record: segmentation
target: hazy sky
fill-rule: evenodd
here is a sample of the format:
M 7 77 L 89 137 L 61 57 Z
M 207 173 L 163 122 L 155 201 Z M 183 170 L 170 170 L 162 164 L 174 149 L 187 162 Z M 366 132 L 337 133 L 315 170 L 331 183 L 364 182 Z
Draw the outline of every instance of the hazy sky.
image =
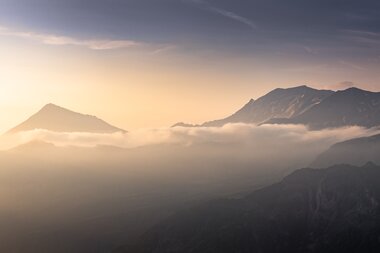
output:
M 178 121 L 198 123 L 226 116 L 236 110 L 251 98 L 255 98 L 276 87 L 286 87 L 305 84 L 315 87 L 343 88 L 352 85 L 373 90 L 380 90 L 380 1 L 375 0 L 159 0 L 0 0 L 0 109 L 1 113 L 0 130 L 4 131 L 36 111 L 45 104 L 50 102 L 84 113 L 94 114 L 115 125 L 129 130 L 144 127 L 168 126 Z

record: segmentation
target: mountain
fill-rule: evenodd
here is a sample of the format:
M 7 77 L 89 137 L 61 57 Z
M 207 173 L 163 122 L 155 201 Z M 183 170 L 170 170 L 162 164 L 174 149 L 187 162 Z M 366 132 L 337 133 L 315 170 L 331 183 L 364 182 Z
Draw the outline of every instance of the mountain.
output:
M 275 124 L 302 124 L 307 126 L 313 130 L 328 128 L 334 128 L 346 126 L 360 126 L 369 128 L 380 125 L 380 92 L 372 92 L 359 89 L 354 87 L 336 92 L 328 90 L 319 90 L 304 86 L 299 86 L 286 89 L 276 89 L 263 96 L 256 100 L 251 99 L 250 101 L 234 114 L 224 119 L 206 122 L 200 126 L 209 127 L 216 127 L 231 123 Z M 188 124 L 178 124 L 181 126 L 193 126 Z
M 311 167 L 318 168 L 323 167 L 330 166 L 334 164 L 338 164 L 345 163 L 353 165 L 359 165 L 364 163 L 370 161 L 380 164 L 380 135 L 373 135 L 375 136 L 368 137 L 358 138 L 338 143 L 334 145 L 325 152 L 318 156 L 316 160 L 312 163 Z
M 23 131 L 27 131 L 35 129 L 44 129 L 52 131 L 61 132 L 81 132 L 100 133 L 104 133 L 125 132 L 125 130 L 115 127 L 100 119 L 94 116 L 77 113 L 58 106 L 53 104 L 46 104 L 41 110 L 19 125 L 7 132 L 11 134 Z
M 324 169 L 302 169 L 293 173 L 277 184 L 261 189 L 246 197 L 239 199 L 227 199 L 215 201 L 177 214 L 149 231 L 135 244 L 120 248 L 115 252 L 148 253 L 167 253 L 171 252 L 192 253 L 254 253 L 258 252 L 267 253 L 291 252 L 296 253 L 327 253 L 344 252 L 348 253 L 375 252 L 380 252 L 380 167 L 369 163 L 362 167 L 357 167 L 346 165 L 339 165 Z
M 380 125 L 380 92 L 372 92 L 363 90 L 356 88 L 351 88 L 341 91 L 337 91 L 303 113 L 295 117 L 278 119 L 272 119 L 266 122 L 270 124 L 303 124 L 308 126 L 312 129 L 332 128 L 346 126 L 355 126 L 372 127 Z
M 172 128 L 177 127 L 199 127 L 199 125 L 197 125 L 181 122 L 179 122 L 171 126 Z
M 293 118 L 298 116 L 323 100 L 335 92 L 327 90 L 318 90 L 305 86 L 300 86 L 286 89 L 276 89 L 263 96 L 256 100 L 251 99 L 245 106 L 232 115 L 224 119 L 204 123 L 203 126 L 222 126 L 228 123 L 252 123 L 259 124 L 274 118 Z

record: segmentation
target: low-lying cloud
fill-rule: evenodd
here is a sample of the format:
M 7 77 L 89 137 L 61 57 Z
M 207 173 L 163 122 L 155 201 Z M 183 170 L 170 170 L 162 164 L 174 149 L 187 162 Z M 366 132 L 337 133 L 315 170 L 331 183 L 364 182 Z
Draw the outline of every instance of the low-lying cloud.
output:
M 70 146 L 93 147 L 101 145 L 106 145 L 124 148 L 132 148 L 150 145 L 163 144 L 178 144 L 186 146 L 211 143 L 216 144 L 244 144 L 256 146 L 289 145 L 289 144 L 308 143 L 317 145 L 328 146 L 341 141 L 357 137 L 368 136 L 378 133 L 379 129 L 368 129 L 360 127 L 347 127 L 335 129 L 329 129 L 317 131 L 309 131 L 304 125 L 260 125 L 240 124 L 228 124 L 222 127 L 195 127 L 191 128 L 183 127 L 166 128 L 144 129 L 126 133 L 99 134 L 93 133 L 69 133 L 55 132 L 39 129 L 19 133 L 13 136 L 3 137 L 2 144 L 2 148 L 9 148 L 9 145 L 16 146 L 30 142 L 36 141 L 47 142 L 59 146 Z

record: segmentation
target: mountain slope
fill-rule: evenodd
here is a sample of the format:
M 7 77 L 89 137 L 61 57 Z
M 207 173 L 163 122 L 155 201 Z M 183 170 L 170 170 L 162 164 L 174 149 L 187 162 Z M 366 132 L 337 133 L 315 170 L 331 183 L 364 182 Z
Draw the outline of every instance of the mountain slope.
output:
M 346 126 L 354 126 L 372 127 L 380 125 L 380 92 L 376 93 L 363 90 L 356 88 L 350 88 L 346 90 L 336 92 L 302 114 L 293 118 L 276 119 L 272 119 L 266 122 L 272 124 L 302 124 L 307 125 L 312 129 L 318 129 L 339 127 Z
M 315 105 L 319 103 L 324 99 L 334 93 L 333 91 L 325 90 L 318 90 L 305 86 L 300 86 L 298 87 L 283 89 L 276 89 L 263 96 L 256 100 L 251 100 L 241 109 L 234 114 L 224 119 L 204 123 L 203 126 L 222 126 L 228 123 L 236 123 L 240 122 L 245 123 L 253 123 L 258 124 L 273 118 L 291 118 L 296 117 Z
M 53 104 L 49 104 L 44 106 L 41 110 L 19 125 L 7 132 L 11 134 L 23 131 L 38 129 L 44 129 L 52 131 L 61 132 L 81 132 L 102 133 L 125 132 L 124 130 L 113 126 L 98 118 L 94 116 L 77 113 L 55 105 Z
M 371 161 L 380 164 L 380 135 L 376 135 L 374 136 L 354 139 L 339 143 L 336 144 L 323 153 L 312 163 L 311 167 L 317 168 L 330 166 L 334 164 L 338 164 L 345 163 L 353 165 L 358 165 L 363 164 L 368 161 Z
M 380 167 L 369 163 L 362 167 L 355 167 L 347 165 L 341 165 L 319 170 L 307 169 L 299 170 L 285 178 L 282 182 L 255 192 L 249 196 L 242 199 L 226 200 L 219 200 L 179 214 L 146 233 L 138 243 L 120 250 L 119 252 L 148 253 L 165 253 L 172 252 L 191 253 L 264 252 L 274 253 L 287 252 L 300 253 L 311 252 L 315 253 L 350 252 L 380 252 Z

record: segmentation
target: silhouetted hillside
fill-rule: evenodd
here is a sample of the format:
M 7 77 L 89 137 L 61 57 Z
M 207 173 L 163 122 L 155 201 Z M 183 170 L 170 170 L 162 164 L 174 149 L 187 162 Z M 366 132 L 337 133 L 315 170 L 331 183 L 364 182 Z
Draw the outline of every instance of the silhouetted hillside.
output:
M 354 165 L 358 165 L 363 164 L 368 161 L 371 161 L 380 164 L 380 135 L 376 135 L 374 136 L 354 139 L 339 143 L 335 144 L 325 152 L 323 153 L 313 162 L 311 166 L 316 168 L 330 166 L 334 164 L 340 164 L 344 163 Z
M 355 167 L 347 165 L 334 166 L 327 169 L 302 169 L 295 172 L 279 183 L 255 192 L 242 199 L 228 199 L 216 201 L 178 214 L 145 234 L 139 242 L 133 246 L 126 247 L 118 252 L 145 253 L 192 252 L 196 253 L 259 252 L 265 253 L 282 252 L 324 252 L 380 252 L 380 167 L 370 163 L 362 167 Z

